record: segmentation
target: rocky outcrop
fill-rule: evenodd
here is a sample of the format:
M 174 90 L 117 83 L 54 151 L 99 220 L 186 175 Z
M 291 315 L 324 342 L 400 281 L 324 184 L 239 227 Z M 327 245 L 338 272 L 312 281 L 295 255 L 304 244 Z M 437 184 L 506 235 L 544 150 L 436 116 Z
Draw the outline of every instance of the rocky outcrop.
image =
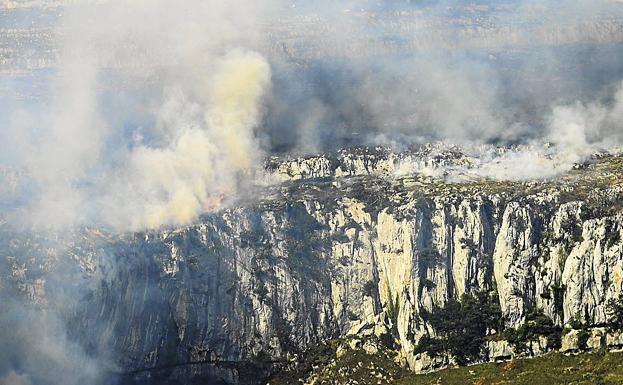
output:
M 120 235 L 84 230 L 69 252 L 87 297 L 72 319 L 73 330 L 85 341 L 103 351 L 111 351 L 120 370 L 141 381 L 204 378 L 230 383 L 256 383 L 264 373 L 288 364 L 322 342 L 344 336 L 374 336 L 398 349 L 401 361 L 413 370 L 426 371 L 445 365 L 446 361 L 415 351 L 421 338 L 435 333 L 420 315 L 463 295 L 492 290 L 497 295 L 506 327 L 521 327 L 530 312 L 539 309 L 561 327 L 575 320 L 589 325 L 606 322 L 605 302 L 621 294 L 623 253 L 619 157 L 608 157 L 558 181 L 508 183 L 486 180 L 454 184 L 413 172 L 405 176 L 377 177 L 374 170 L 387 169 L 386 156 L 379 163 L 355 155 L 344 156 L 338 168 L 325 157 L 302 163 L 275 164 L 301 180 L 284 182 L 260 193 L 267 198 L 204 216 L 193 226 L 172 230 Z M 25 296 L 45 297 L 47 275 L 22 272 L 41 270 L 42 259 L 11 264 L 10 274 L 2 277 L 2 283 L 15 284 Z M 514 357 L 513 347 L 504 341 L 489 341 L 487 347 L 490 361 Z M 589 345 L 621 346 L 619 337 L 603 334 L 590 336 Z M 46 255 L 47 272 L 64 270 L 69 262 Z M 11 236 L 22 254 L 42 246 Z M 546 352 L 548 342 L 538 340 L 529 347 L 534 355 Z M 572 334 L 568 334 L 562 348 L 573 352 Z
M 336 154 L 282 159 L 276 156 L 267 160 L 268 177 L 279 181 L 312 179 L 317 178 L 334 178 L 354 176 L 374 176 L 381 177 L 402 176 L 415 173 L 423 175 L 437 175 L 452 167 L 466 167 L 476 160 L 464 154 L 455 146 L 448 146 L 439 142 L 420 146 L 412 150 L 396 153 L 385 147 L 370 148 L 366 147 L 339 150 Z

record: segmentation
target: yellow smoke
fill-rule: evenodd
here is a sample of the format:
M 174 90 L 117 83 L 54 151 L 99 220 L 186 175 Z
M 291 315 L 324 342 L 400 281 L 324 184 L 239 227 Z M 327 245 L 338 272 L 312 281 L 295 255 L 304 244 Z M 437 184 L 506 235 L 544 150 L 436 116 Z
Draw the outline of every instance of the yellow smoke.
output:
M 219 135 L 219 139 L 228 155 L 233 167 L 244 170 L 249 168 L 253 159 L 249 156 L 255 151 L 250 151 L 254 145 L 252 131 L 254 124 L 258 118 L 258 103 L 268 83 L 270 71 L 268 64 L 259 54 L 236 51 L 229 54 L 221 63 L 212 90 L 212 103 L 214 107 L 207 113 L 206 119 Z M 248 131 L 244 135 L 240 135 L 243 131 Z
M 228 54 L 217 63 L 214 75 L 210 80 L 206 99 L 204 116 L 183 129 L 172 145 L 167 148 L 155 148 L 141 147 L 133 152 L 131 162 L 131 176 L 134 180 L 133 185 L 143 191 L 134 191 L 144 202 L 138 203 L 141 208 L 132 219 L 134 228 L 153 228 L 165 224 L 186 224 L 193 220 L 201 211 L 214 206 L 223 194 L 235 191 L 237 177 L 242 172 L 247 172 L 256 162 L 259 150 L 253 132 L 260 118 L 262 97 L 270 82 L 270 67 L 266 60 L 257 53 L 236 50 Z

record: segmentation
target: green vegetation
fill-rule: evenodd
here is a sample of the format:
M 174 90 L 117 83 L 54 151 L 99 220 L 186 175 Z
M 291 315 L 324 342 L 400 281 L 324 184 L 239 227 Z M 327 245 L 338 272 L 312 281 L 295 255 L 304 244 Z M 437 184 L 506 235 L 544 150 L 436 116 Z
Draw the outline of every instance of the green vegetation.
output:
M 495 363 L 448 369 L 424 375 L 406 375 L 396 381 L 396 385 L 430 385 L 434 384 L 453 385 L 492 385 L 496 384 L 513 385 L 524 385 L 528 384 L 541 385 L 618 385 L 623 384 L 623 353 L 585 353 L 580 355 L 566 356 L 562 354 L 551 354 L 536 358 L 515 360 L 502 363 Z
M 351 339 L 346 338 L 332 340 L 327 343 L 320 344 L 309 352 L 302 356 L 302 360 L 288 370 L 279 371 L 266 382 L 272 385 L 302 385 L 304 378 L 308 383 L 327 384 L 394 385 L 397 378 L 410 373 L 395 362 L 396 353 L 388 349 L 379 349 L 376 354 L 368 354 L 361 347 L 366 341 L 371 342 L 377 347 L 379 341 L 373 338 L 356 339 L 360 347 L 356 349 L 349 348 L 350 343 L 355 341 Z M 338 358 L 338 350 L 342 351 Z
M 608 319 L 608 326 L 613 330 L 623 330 L 623 295 L 619 295 L 618 299 L 611 299 L 607 302 L 606 307 L 606 311 Z
M 496 296 L 485 292 L 481 292 L 472 296 L 464 295 L 461 300 L 451 299 L 442 308 L 438 307 L 429 312 L 423 310 L 422 317 L 435 331 L 435 337 L 423 337 L 416 348 L 416 352 L 422 352 L 426 351 L 433 355 L 451 353 L 461 365 L 476 361 L 480 357 L 482 348 L 485 342 L 487 331 L 491 329 L 501 332 L 502 324 L 502 316 Z
M 519 350 L 526 349 L 528 341 L 534 341 L 543 336 L 547 337 L 547 346 L 551 349 L 558 349 L 561 345 L 561 340 L 562 328 L 555 325 L 551 318 L 543 314 L 542 310 L 535 310 L 526 317 L 526 321 L 523 325 L 516 329 L 507 328 L 502 335 Z
M 551 285 L 551 289 L 554 302 L 554 306 L 558 315 L 564 319 L 564 294 L 566 290 L 566 285 L 559 285 L 555 283 Z M 564 270 L 559 270 L 562 271 Z
M 578 336 L 578 347 L 581 349 L 585 349 L 588 347 L 587 343 L 591 335 L 589 331 L 585 329 L 580 329 L 577 336 Z
M 521 359 L 498 363 L 491 363 L 444 369 L 426 374 L 416 374 L 397 364 L 395 355 L 391 351 L 381 350 L 376 354 L 369 354 L 361 349 L 349 350 L 337 357 L 337 347 L 347 345 L 347 340 L 335 340 L 319 346 L 310 354 L 304 355 L 305 359 L 290 370 L 285 370 L 273 376 L 268 382 L 272 385 L 298 385 L 305 382 L 310 383 L 334 385 L 347 384 L 372 385 L 499 385 L 618 385 L 623 384 L 623 353 L 606 352 L 588 353 L 567 356 L 559 353 L 552 353 L 541 357 Z
M 478 361 L 482 358 L 482 351 L 486 340 L 502 338 L 510 342 L 519 351 L 528 349 L 528 342 L 537 340 L 541 337 L 546 337 L 548 349 L 558 349 L 561 344 L 562 329 L 540 310 L 536 309 L 527 315 L 525 324 L 516 329 L 504 328 L 502 316 L 496 296 L 489 293 L 482 292 L 471 296 L 464 295 L 460 301 L 451 298 L 442 308 L 435 308 L 430 312 L 423 311 L 422 318 L 433 328 L 435 337 L 425 336 L 419 342 L 414 352 L 427 352 L 434 356 L 448 353 L 455 357 L 458 363 L 462 365 Z M 486 335 L 489 330 L 496 331 L 494 335 Z
M 372 280 L 370 280 L 366 282 L 363 287 L 363 291 L 364 295 L 369 297 L 373 297 L 375 292 L 377 289 L 377 284 Z

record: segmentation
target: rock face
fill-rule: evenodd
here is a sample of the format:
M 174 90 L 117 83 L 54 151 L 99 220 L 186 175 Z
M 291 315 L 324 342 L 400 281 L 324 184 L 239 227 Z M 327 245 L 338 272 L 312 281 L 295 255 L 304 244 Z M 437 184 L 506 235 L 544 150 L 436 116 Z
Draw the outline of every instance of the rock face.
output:
M 374 171 L 391 168 L 365 156 L 353 156 L 351 171 L 341 169 L 348 177 L 327 173 L 333 163 L 325 157 L 275 165 L 293 179 L 269 188 L 262 199 L 202 217 L 197 223 L 186 228 L 121 236 L 90 232 L 86 238 L 90 247 L 80 246 L 71 250 L 88 292 L 88 303 L 73 317 L 74 330 L 98 330 L 83 338 L 114 354 L 120 372 L 132 372 L 133 381 L 159 382 L 205 378 L 226 383 L 256 383 L 273 368 L 283 365 L 325 340 L 348 335 L 394 335 L 404 361 L 415 371 L 442 364 L 414 351 L 419 339 L 434 332 L 421 317 L 422 310 L 442 305 L 450 298 L 481 291 L 496 291 L 507 327 L 520 327 L 532 310 L 539 309 L 561 327 L 573 320 L 595 325 L 606 322 L 605 302 L 620 295 L 623 281 L 623 254 L 619 156 L 607 157 L 555 181 L 517 182 L 478 181 L 454 184 L 416 174 L 398 176 Z M 45 283 L 21 273 L 17 261 L 3 281 L 22 286 L 21 292 L 36 298 L 44 297 Z M 503 359 L 513 354 L 509 344 L 489 342 L 492 359 Z M 608 345 L 622 345 L 608 336 Z M 602 333 L 594 339 L 606 339 Z

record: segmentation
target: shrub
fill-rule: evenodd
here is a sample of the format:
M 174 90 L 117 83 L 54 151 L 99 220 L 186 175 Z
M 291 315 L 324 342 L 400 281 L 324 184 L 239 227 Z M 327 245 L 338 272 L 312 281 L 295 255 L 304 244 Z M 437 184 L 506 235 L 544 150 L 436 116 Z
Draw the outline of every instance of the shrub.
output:
M 554 324 L 553 320 L 547 316 L 540 309 L 536 309 L 526 317 L 526 321 L 523 325 L 516 329 L 509 328 L 504 331 L 504 335 L 509 342 L 514 344 L 517 349 L 523 349 L 527 347 L 527 342 L 536 340 L 541 336 L 547 337 L 547 347 L 554 349 L 560 348 L 561 342 L 561 337 L 562 329 Z
M 376 284 L 371 280 L 370 280 L 366 282 L 363 287 L 363 292 L 365 296 L 373 297 L 376 290 Z
M 620 232 L 615 229 L 610 229 L 610 231 L 606 232 L 606 244 L 604 248 L 609 249 L 621 242 L 621 236 Z
M 583 329 L 585 326 L 583 322 L 579 313 L 577 313 L 574 318 L 569 321 L 569 326 L 573 329 Z
M 623 330 L 623 294 L 620 294 L 617 299 L 609 299 L 606 305 L 606 310 L 608 325 L 611 329 L 616 330 Z
M 581 329 L 578 333 L 578 347 L 581 349 L 586 349 L 588 340 L 590 338 L 590 334 L 587 330 L 583 329 Z

